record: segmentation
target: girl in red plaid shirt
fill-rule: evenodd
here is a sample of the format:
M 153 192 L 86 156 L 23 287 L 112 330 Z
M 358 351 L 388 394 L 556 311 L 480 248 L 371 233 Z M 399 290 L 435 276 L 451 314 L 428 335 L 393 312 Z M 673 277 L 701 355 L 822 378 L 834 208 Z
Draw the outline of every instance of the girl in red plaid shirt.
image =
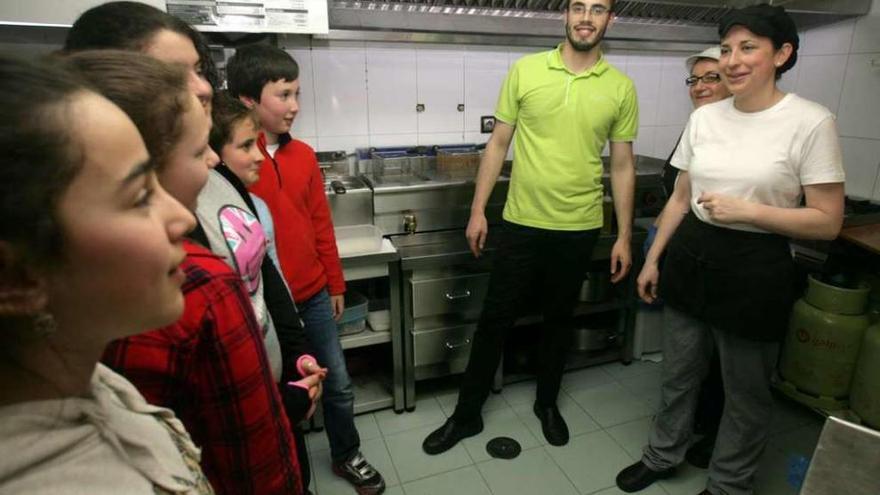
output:
M 302 493 L 297 454 L 291 428 L 268 364 L 261 327 L 256 321 L 251 302 L 239 276 L 218 256 L 192 241 L 183 242 L 187 256 L 183 262 L 185 313 L 175 324 L 110 344 L 103 361 L 130 379 L 150 402 L 174 409 L 202 450 L 202 467 L 218 493 L 239 494 L 279 494 Z M 207 146 L 210 121 L 196 97 L 187 87 L 184 71 L 140 54 L 108 51 L 73 54 L 65 62 L 129 114 L 144 136 L 145 142 L 155 163 L 159 181 L 178 200 L 192 210 L 209 170 L 218 160 Z M 299 361 L 301 372 L 315 371 L 297 385 L 307 404 L 316 396 L 323 371 L 308 357 Z

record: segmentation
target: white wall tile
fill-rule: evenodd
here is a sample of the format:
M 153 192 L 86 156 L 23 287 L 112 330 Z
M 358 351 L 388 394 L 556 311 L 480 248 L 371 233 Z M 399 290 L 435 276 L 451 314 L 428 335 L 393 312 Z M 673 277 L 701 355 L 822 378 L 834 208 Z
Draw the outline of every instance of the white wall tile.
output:
M 417 115 L 416 111 L 417 93 L 416 49 L 408 45 L 399 45 L 392 47 L 373 47 L 367 44 L 366 49 L 367 82 L 369 110 L 369 130 L 371 134 L 376 134 L 417 132 Z
M 655 127 L 651 126 L 640 126 L 637 138 L 633 145 L 634 154 L 639 155 L 645 155 L 649 156 L 652 154 L 655 147 Z
M 480 117 L 486 115 L 493 115 L 499 92 L 508 71 L 508 53 L 505 51 L 470 48 L 464 53 L 464 93 L 465 97 L 464 130 L 471 132 L 480 132 Z
M 407 133 L 405 134 L 371 134 L 369 139 L 371 147 L 409 146 L 416 146 L 418 143 L 418 133 Z
M 451 133 L 422 133 L 420 132 L 418 136 L 418 144 L 423 145 L 458 144 L 464 143 L 464 136 L 463 132 Z
M 655 129 L 655 146 L 651 156 L 663 159 L 669 157 L 677 143 L 680 136 L 683 130 L 683 126 L 662 126 Z
M 616 53 L 612 54 L 607 54 L 605 57 L 607 62 L 622 72 L 629 74 L 628 69 L 628 56 L 624 54 L 620 53 L 621 54 Z
M 317 143 L 318 145 L 317 136 L 295 136 L 295 139 L 299 140 L 304 142 L 314 149 L 317 149 Z
M 801 34 L 801 45 L 798 51 L 798 56 L 817 55 L 844 54 L 849 53 L 855 25 L 856 21 L 852 19 L 810 29 Z
M 314 136 L 318 133 L 316 129 L 315 92 L 312 57 L 311 50 L 307 47 L 302 48 L 286 50 L 294 59 L 299 66 L 300 99 L 299 100 L 300 109 L 294 122 L 291 132 L 292 136 Z
M 337 136 L 368 135 L 368 113 L 365 50 L 363 44 L 333 42 L 315 45 L 312 50 L 315 78 L 317 131 L 319 138 Z
M 662 72 L 660 76 L 660 93 L 661 97 L 659 104 L 656 125 L 684 125 L 691 111 L 691 104 L 684 81 L 688 75 L 682 56 L 665 56 L 663 60 Z
M 469 143 L 478 144 L 486 143 L 491 135 L 492 134 L 485 134 L 477 132 L 466 132 L 464 138 L 465 143 Z
M 660 89 L 660 76 L 663 70 L 663 58 L 649 55 L 634 55 L 628 57 L 626 63 L 626 73 L 633 81 L 636 87 L 639 105 L 639 121 L 641 126 L 651 126 L 656 125 L 661 96 Z M 683 84 L 681 90 L 687 91 Z
M 825 106 L 835 114 L 838 110 L 846 67 L 847 57 L 839 55 L 821 55 L 817 56 L 805 56 L 798 59 L 796 66 L 800 68 L 795 92 L 801 96 L 819 103 Z
M 787 93 L 796 91 L 801 65 L 800 60 L 793 67 L 783 74 L 781 78 L 777 83 L 778 87 L 783 91 Z M 840 57 L 845 58 L 845 55 Z
M 420 133 L 434 133 L 463 132 L 464 112 L 457 111 L 457 106 L 464 103 L 464 51 L 455 49 L 427 47 L 417 47 L 418 103 L 425 104 L 425 111 L 418 114 L 418 128 Z
M 356 148 L 366 147 L 370 146 L 370 140 L 368 135 L 355 135 L 353 136 L 319 136 L 317 142 L 316 151 L 336 151 L 343 150 L 349 153 L 353 153 Z
M 849 138 L 841 138 L 841 145 L 846 175 L 846 194 L 865 198 L 871 197 L 875 190 L 875 183 L 880 165 L 880 141 L 876 140 Z
M 880 0 L 874 0 L 871 14 L 860 18 L 856 21 L 851 48 L 851 53 L 880 52 Z
M 512 66 L 514 62 L 523 57 L 530 54 L 538 52 L 552 49 L 553 47 L 540 48 L 536 47 L 530 48 L 517 47 L 515 48 L 510 48 L 508 55 L 509 66 Z
M 880 52 L 871 54 L 854 54 L 849 56 L 844 83 L 844 87 L 838 112 L 838 119 L 839 129 L 842 136 L 880 139 L 880 66 L 873 65 L 871 61 L 880 61 Z

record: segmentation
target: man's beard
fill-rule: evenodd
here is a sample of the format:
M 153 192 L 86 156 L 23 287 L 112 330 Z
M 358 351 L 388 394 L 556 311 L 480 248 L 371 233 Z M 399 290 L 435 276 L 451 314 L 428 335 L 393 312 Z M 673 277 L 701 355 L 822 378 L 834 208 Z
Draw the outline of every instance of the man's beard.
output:
M 577 40 L 574 36 L 570 24 L 566 23 L 565 26 L 565 33 L 570 45 L 577 51 L 586 52 L 591 50 L 603 40 L 606 28 L 604 27 L 596 32 L 595 42 Z

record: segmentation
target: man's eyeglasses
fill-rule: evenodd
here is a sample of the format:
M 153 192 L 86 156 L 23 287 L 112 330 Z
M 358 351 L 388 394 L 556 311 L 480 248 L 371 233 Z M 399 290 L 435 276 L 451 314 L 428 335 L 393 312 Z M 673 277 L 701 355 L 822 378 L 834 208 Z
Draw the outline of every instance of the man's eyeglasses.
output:
M 596 4 L 589 6 L 589 7 L 585 5 L 580 3 L 576 3 L 569 8 L 572 13 L 580 16 L 584 15 L 588 10 L 591 16 L 600 17 L 605 15 L 611 10 L 604 5 Z
M 721 81 L 721 76 L 717 73 L 713 72 L 709 72 L 701 76 L 691 76 L 686 79 L 685 82 L 687 86 L 695 86 L 700 80 L 705 84 L 716 84 Z

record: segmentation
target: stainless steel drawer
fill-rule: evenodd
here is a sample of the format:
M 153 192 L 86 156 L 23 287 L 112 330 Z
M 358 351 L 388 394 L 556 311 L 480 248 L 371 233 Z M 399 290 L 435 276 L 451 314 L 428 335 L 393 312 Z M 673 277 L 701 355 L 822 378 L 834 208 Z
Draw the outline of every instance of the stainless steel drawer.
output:
M 488 273 L 480 273 L 444 278 L 420 280 L 411 280 L 412 288 L 412 312 L 414 318 L 452 313 L 471 313 L 479 311 L 486 294 L 489 277 Z
M 472 324 L 453 327 L 448 327 L 413 333 L 414 367 L 422 366 L 440 363 L 450 363 L 450 373 L 458 373 L 463 371 L 466 366 L 472 343 L 473 334 L 477 326 Z

